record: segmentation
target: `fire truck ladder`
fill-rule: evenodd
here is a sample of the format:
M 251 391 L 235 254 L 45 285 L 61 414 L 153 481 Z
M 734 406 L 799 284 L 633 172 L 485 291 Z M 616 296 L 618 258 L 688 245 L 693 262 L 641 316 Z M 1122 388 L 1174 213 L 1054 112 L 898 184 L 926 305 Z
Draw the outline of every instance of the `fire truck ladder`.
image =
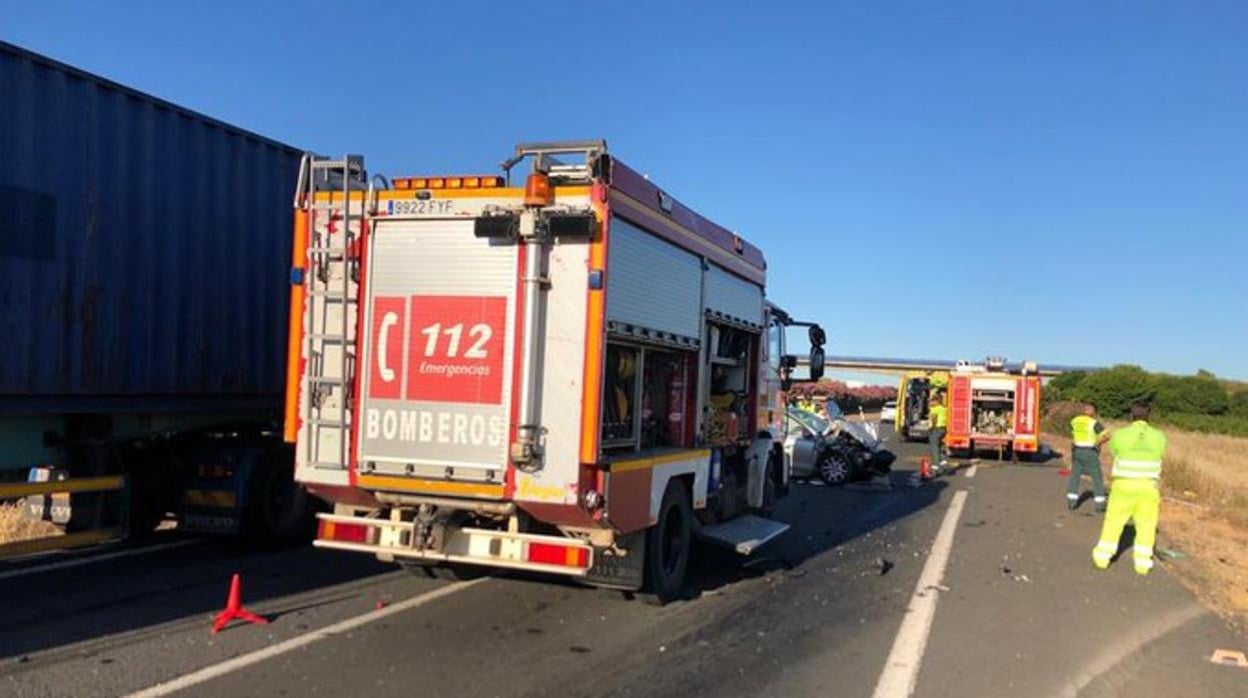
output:
M 350 155 L 334 159 L 308 154 L 304 159 L 298 196 L 308 214 L 309 231 L 305 272 L 307 314 L 305 320 L 304 344 L 305 370 L 302 381 L 301 418 L 307 430 L 303 462 L 310 467 L 344 471 L 349 465 L 352 394 L 356 359 L 355 319 L 352 309 L 359 313 L 359 302 L 354 291 L 358 282 L 359 264 L 357 240 L 360 234 L 365 203 L 362 195 L 352 202 L 352 192 L 362 190 L 367 177 L 362 156 Z

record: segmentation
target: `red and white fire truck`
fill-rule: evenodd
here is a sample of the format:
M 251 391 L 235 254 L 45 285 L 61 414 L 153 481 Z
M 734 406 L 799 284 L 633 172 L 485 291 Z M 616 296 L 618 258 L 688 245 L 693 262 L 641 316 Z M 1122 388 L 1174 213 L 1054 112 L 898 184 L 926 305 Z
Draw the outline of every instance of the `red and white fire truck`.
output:
M 389 182 L 367 176 L 361 157 L 305 157 L 296 198 L 285 437 L 296 444 L 296 479 L 335 505 L 333 514 L 321 514 L 316 546 L 373 554 L 431 575 L 458 578 L 493 566 L 567 575 L 594 585 L 648 591 L 663 601 L 682 591 L 692 536 L 702 535 L 747 553 L 788 527 L 766 516 L 789 485 L 781 452 L 781 397 L 797 358 L 784 353 L 786 327 L 804 326 L 811 346 L 811 381 L 822 375 L 824 332 L 812 323 L 795 322 L 764 298 L 766 264 L 759 249 L 693 211 L 609 154 L 603 141 L 520 145 L 496 175 L 402 177 Z M 530 169 L 521 186 L 511 186 L 512 173 L 523 163 Z
M 999 456 L 1035 454 L 1039 449 L 1041 378 L 1034 363 L 1025 362 L 1010 370 L 1003 359 L 990 358 L 980 365 L 961 361 L 949 373 L 947 402 L 949 419 L 945 442 L 951 452 L 968 454 L 979 451 L 995 451 Z

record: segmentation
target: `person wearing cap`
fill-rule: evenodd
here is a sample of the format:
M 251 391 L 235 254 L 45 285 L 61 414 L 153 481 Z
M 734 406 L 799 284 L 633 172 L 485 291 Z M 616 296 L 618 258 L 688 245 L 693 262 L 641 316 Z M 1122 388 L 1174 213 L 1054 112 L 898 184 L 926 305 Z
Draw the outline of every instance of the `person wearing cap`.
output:
M 1150 410 L 1147 404 L 1137 403 L 1130 409 L 1132 422 L 1129 426 L 1115 431 L 1109 442 L 1109 448 L 1114 457 L 1111 474 L 1112 484 L 1100 538 L 1092 553 L 1093 562 L 1097 569 L 1105 570 L 1116 553 L 1124 526 L 1129 519 L 1134 521 L 1135 535 L 1132 551 L 1135 573 L 1146 576 L 1154 566 L 1153 553 L 1160 506 L 1159 484 L 1167 442 L 1164 433 L 1149 424 Z
M 1096 511 L 1104 513 L 1106 505 L 1106 495 L 1100 463 L 1100 446 L 1111 437 L 1096 417 L 1096 409 L 1091 405 L 1085 405 L 1081 414 L 1074 417 L 1071 421 L 1072 442 L 1071 471 L 1067 486 L 1067 502 L 1070 509 L 1076 509 L 1080 500 L 1079 488 L 1082 476 L 1087 475 L 1092 481 Z

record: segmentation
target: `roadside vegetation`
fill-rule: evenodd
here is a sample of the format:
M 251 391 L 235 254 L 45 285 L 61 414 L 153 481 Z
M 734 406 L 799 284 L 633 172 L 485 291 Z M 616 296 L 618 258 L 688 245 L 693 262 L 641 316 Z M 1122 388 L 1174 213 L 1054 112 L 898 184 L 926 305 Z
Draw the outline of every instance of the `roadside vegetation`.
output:
M 1122 419 L 1127 416 L 1130 405 L 1137 401 L 1149 401 L 1154 407 L 1153 421 L 1161 425 L 1170 425 L 1187 431 L 1248 437 L 1248 384 L 1222 380 L 1207 371 L 1200 371 L 1190 377 L 1147 372 L 1137 366 L 1120 365 L 1106 370 L 1089 373 L 1073 372 L 1054 377 L 1045 387 L 1045 399 L 1048 404 L 1067 402 L 1089 403 L 1095 406 L 1104 419 Z
M 21 502 L 0 503 L 0 544 L 43 537 L 56 534 L 59 530 L 49 522 L 27 519 Z
M 788 393 L 788 397 L 800 399 L 812 398 L 832 399 L 848 414 L 861 408 L 868 411 L 877 410 L 885 402 L 896 398 L 896 387 L 875 385 L 850 388 L 845 382 L 827 379 L 823 379 L 815 383 L 796 383 Z

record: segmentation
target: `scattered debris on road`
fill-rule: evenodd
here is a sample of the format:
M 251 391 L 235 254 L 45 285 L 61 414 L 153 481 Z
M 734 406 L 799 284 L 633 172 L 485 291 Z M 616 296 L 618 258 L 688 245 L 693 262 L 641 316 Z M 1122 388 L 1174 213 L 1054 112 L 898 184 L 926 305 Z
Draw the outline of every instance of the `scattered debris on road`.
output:
M 1240 651 L 1221 649 L 1216 649 L 1210 658 L 1211 663 L 1227 666 L 1231 666 L 1248 669 L 1248 657 L 1244 652 Z
M 875 561 L 876 566 L 879 570 L 880 575 L 882 576 L 888 573 L 896 565 L 891 561 L 882 557 L 877 557 Z

